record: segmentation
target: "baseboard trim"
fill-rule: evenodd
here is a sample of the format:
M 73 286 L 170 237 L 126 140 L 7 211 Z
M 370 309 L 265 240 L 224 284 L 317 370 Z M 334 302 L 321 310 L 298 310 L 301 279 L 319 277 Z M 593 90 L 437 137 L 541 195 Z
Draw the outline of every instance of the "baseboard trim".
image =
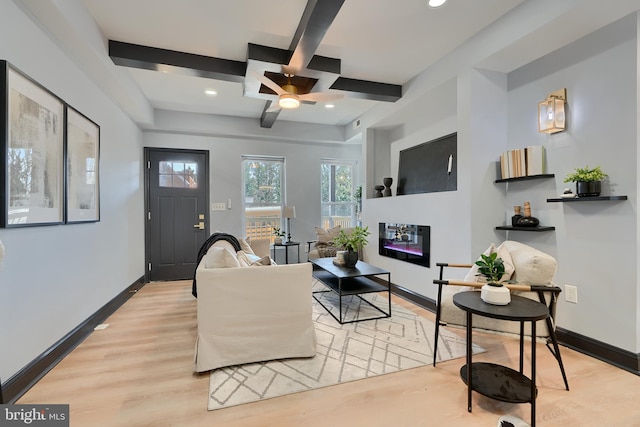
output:
M 598 359 L 640 376 L 640 355 L 611 345 L 577 333 L 558 327 L 556 327 L 556 334 L 559 342 L 565 346 L 574 350 Z
M 145 285 L 145 280 L 142 276 L 75 328 L 50 347 L 4 383 L 0 385 L 0 403 L 14 403 L 48 372 L 93 332 L 94 328 L 105 320 L 127 301 L 128 299 Z
M 559 344 L 600 360 L 640 376 L 640 355 L 629 351 L 618 348 L 586 336 L 558 327 L 556 327 L 556 333 Z M 430 311 L 435 313 L 436 309 L 436 304 L 434 300 L 419 294 L 413 291 L 392 283 L 391 286 L 392 293 Z

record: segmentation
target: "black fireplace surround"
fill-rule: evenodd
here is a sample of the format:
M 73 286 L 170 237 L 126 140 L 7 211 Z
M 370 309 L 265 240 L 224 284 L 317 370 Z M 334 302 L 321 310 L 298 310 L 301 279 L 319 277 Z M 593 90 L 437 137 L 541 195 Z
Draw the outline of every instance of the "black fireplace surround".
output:
M 430 267 L 430 226 L 410 224 L 388 223 L 379 223 L 379 254 L 388 257 L 423 266 Z

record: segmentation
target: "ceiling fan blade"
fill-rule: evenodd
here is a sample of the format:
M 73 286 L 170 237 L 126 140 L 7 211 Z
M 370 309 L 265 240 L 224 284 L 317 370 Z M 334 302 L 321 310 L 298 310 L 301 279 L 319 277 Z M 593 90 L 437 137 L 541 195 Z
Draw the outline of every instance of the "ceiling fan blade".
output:
M 301 100 L 306 101 L 320 102 L 324 102 L 336 100 L 344 98 L 343 94 L 324 92 L 318 92 L 316 93 L 310 93 L 299 96 Z
M 275 94 L 282 95 L 288 93 L 284 90 L 277 84 L 273 81 L 262 74 L 261 74 L 257 72 L 252 72 L 255 78 L 259 80 L 262 84 L 266 86 L 275 92 L 277 93 Z

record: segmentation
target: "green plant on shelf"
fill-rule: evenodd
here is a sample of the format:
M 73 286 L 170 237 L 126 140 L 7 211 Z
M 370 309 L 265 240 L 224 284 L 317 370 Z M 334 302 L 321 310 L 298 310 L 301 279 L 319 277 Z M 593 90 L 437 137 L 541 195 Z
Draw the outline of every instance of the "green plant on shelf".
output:
M 600 165 L 590 169 L 588 165 L 583 168 L 576 168 L 573 172 L 568 174 L 564 179 L 564 183 L 573 182 L 593 182 L 602 181 L 609 176 L 601 170 Z

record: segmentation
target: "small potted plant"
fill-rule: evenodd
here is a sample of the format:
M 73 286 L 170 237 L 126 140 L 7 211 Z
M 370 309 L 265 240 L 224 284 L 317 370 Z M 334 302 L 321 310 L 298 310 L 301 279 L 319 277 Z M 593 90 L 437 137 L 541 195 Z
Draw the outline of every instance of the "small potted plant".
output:
M 277 244 L 282 244 L 282 240 L 285 236 L 287 234 L 278 227 L 273 227 L 273 233 L 276 237 L 275 236 L 274 243 Z
M 579 197 L 590 197 L 599 196 L 601 192 L 601 182 L 609 176 L 601 170 L 599 166 L 591 169 L 587 166 L 583 168 L 576 168 L 574 172 L 570 173 L 564 178 L 564 182 L 576 182 L 576 192 Z
M 479 276 L 484 276 L 487 280 L 487 284 L 482 287 L 481 292 L 481 299 L 487 303 L 497 305 L 506 305 L 511 301 L 510 294 L 510 290 L 503 285 L 502 278 L 505 273 L 504 261 L 494 252 L 488 255 L 481 254 L 481 259 L 474 262 L 478 267 Z
M 354 268 L 358 260 L 358 250 L 368 244 L 367 238 L 370 234 L 367 227 L 356 226 L 350 233 L 347 233 L 343 230 L 340 231 L 337 237 L 333 239 L 333 242 L 336 247 L 342 248 L 348 252 L 344 254 L 345 262 L 345 267 Z

